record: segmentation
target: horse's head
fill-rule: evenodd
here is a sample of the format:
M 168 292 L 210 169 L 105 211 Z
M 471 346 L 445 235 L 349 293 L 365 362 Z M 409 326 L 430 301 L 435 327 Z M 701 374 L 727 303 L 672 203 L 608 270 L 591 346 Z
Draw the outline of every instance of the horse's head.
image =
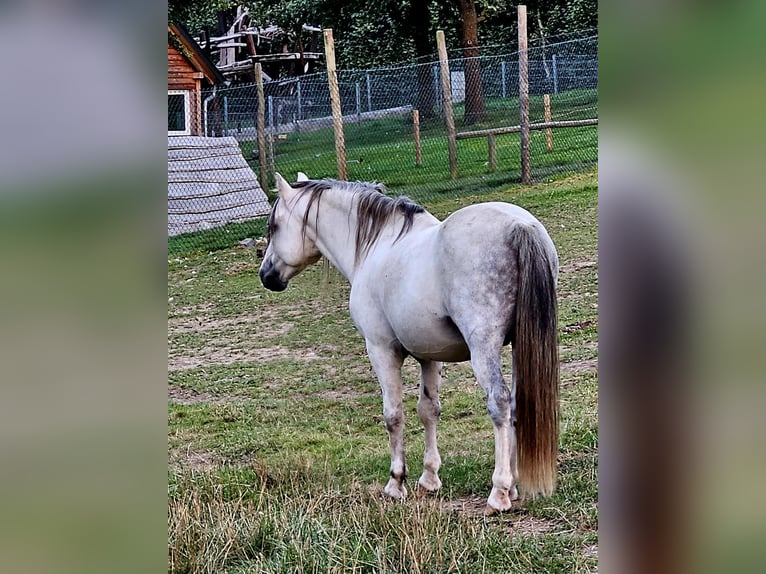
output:
M 306 196 L 285 181 L 280 174 L 276 174 L 278 198 L 273 207 L 268 220 L 268 243 L 260 269 L 259 276 L 265 288 L 274 291 L 283 291 L 287 287 L 289 280 L 320 259 L 321 255 L 311 235 L 306 228 L 308 203 Z M 303 181 L 308 179 L 304 174 L 298 173 L 298 180 Z

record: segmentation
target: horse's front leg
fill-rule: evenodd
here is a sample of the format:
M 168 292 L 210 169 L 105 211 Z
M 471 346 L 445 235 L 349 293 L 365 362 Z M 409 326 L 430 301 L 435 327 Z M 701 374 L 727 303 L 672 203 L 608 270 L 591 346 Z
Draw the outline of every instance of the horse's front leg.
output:
M 438 451 L 437 442 L 437 426 L 441 411 L 441 407 L 439 399 L 439 390 L 441 379 L 441 373 L 442 363 L 433 361 L 421 361 L 421 374 L 420 395 L 417 407 L 418 414 L 425 431 L 425 448 L 423 472 L 418 482 L 419 486 L 424 490 L 430 492 L 438 490 L 442 485 L 438 475 L 441 464 L 441 458 Z
M 385 494 L 396 499 L 401 499 L 407 497 L 407 491 L 404 484 L 407 472 L 403 440 L 404 420 L 401 375 L 401 369 L 404 359 L 404 354 L 401 349 L 393 348 L 389 345 L 376 345 L 367 340 L 367 349 L 368 355 L 381 387 L 383 396 L 383 414 L 389 437 L 391 460 L 390 478 L 384 490 Z

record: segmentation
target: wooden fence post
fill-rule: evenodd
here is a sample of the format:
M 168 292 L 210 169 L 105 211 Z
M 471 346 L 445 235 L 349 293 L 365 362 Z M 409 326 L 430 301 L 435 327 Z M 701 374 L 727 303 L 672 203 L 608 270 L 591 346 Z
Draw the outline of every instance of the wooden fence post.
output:
M 490 172 L 495 172 L 497 167 L 496 152 L 496 137 L 494 133 L 490 133 L 487 138 L 488 144 L 488 165 Z
M 413 111 L 414 144 L 415 142 L 415 166 L 422 166 L 422 152 L 420 136 L 419 110 L 415 109 Z
M 348 180 L 345 144 L 341 105 L 336 68 L 334 44 L 332 29 L 323 29 L 326 60 L 332 112 L 338 175 L 338 179 L 343 180 Z
M 544 107 L 544 121 L 549 124 L 552 120 L 550 100 L 550 95 L 545 93 L 543 97 Z M 550 128 L 546 128 L 546 144 L 548 152 L 553 150 L 553 141 L 552 128 L 548 127 Z
M 269 182 L 267 174 L 267 157 L 265 131 L 265 102 L 261 63 L 257 62 L 254 66 L 257 94 L 257 115 L 256 119 L 257 141 L 260 169 L 260 184 L 264 192 L 268 194 L 269 188 Z
M 524 185 L 531 185 L 530 150 L 529 107 L 528 60 L 527 27 L 527 14 L 525 5 L 518 5 L 518 33 L 519 87 L 520 127 L 521 169 L 521 178 Z
M 452 107 L 451 90 L 451 81 L 444 32 L 438 29 L 436 35 L 441 73 L 441 84 L 443 99 L 443 106 L 447 131 L 448 148 L 450 169 L 450 179 L 458 179 L 456 132 Z

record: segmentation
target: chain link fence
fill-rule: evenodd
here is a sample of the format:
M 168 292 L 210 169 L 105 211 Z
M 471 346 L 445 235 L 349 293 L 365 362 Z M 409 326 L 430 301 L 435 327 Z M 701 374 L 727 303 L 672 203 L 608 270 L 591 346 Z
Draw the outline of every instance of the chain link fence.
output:
M 521 182 L 520 133 L 503 133 L 502 129 L 520 125 L 518 52 L 512 46 L 505 50 L 494 46 L 494 53 L 472 58 L 449 58 L 454 123 L 458 132 L 456 177 L 451 177 L 439 62 L 435 60 L 407 66 L 337 72 L 343 118 L 348 179 L 383 182 L 391 194 L 404 194 L 425 205 L 443 197 L 479 193 Z M 259 97 L 256 84 L 218 88 L 202 93 L 204 134 L 212 138 L 233 138 L 252 172 L 251 177 L 265 175 L 264 189 L 271 198 L 275 170 L 291 182 L 300 170 L 313 179 L 339 177 L 327 73 L 322 73 L 263 83 L 265 158 L 259 154 L 257 121 Z M 528 48 L 529 116 L 531 124 L 598 120 L 598 68 L 597 35 Z M 531 176 L 535 182 L 591 168 L 597 164 L 597 129 L 595 125 L 535 130 L 530 133 Z M 233 223 L 171 236 L 170 253 L 228 246 L 245 237 L 263 234 L 263 220 L 250 218 L 240 221 L 233 218 Z M 169 108 L 169 123 L 179 115 Z

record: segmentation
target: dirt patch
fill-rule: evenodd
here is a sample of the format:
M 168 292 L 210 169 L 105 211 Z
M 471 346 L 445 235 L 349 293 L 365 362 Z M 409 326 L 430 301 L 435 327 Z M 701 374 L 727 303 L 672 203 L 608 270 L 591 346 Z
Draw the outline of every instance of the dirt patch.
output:
M 321 391 L 315 395 L 325 400 L 338 401 L 345 401 L 368 397 L 379 396 L 380 392 L 370 392 L 347 389 L 341 389 L 337 390 L 333 390 Z
M 597 325 L 597 322 L 593 320 L 587 320 L 567 325 L 562 328 L 561 331 L 569 333 L 576 332 L 592 326 Z
M 513 520 L 510 530 L 514 534 L 518 534 L 524 536 L 534 536 L 552 531 L 557 526 L 556 522 L 540 519 L 527 515 L 523 515 Z
M 253 335 L 268 336 L 282 335 L 287 332 L 293 327 L 293 323 L 284 321 L 277 323 L 268 321 L 263 315 L 245 315 L 228 318 L 214 318 L 207 315 L 168 319 L 168 334 L 174 334 L 196 332 L 205 332 L 239 330 L 252 330 Z
M 444 508 L 449 511 L 458 512 L 470 518 L 483 517 L 486 509 L 487 503 L 486 498 L 475 496 L 468 496 L 466 497 L 444 501 Z
M 250 397 L 242 396 L 218 396 L 205 392 L 200 392 L 190 389 L 185 389 L 177 387 L 173 385 L 169 385 L 168 390 L 168 398 L 170 402 L 185 405 L 198 403 L 223 404 L 247 400 L 251 400 Z
M 507 515 L 500 515 L 509 517 L 508 530 L 511 535 L 516 534 L 524 536 L 534 536 L 554 530 L 557 525 L 555 521 L 544 520 L 521 513 L 517 510 L 519 502 L 514 502 L 513 510 Z M 452 500 L 444 501 L 443 507 L 447 510 L 460 513 L 469 518 L 484 518 L 487 504 L 486 498 L 475 496 L 469 496 Z
M 307 361 L 315 360 L 320 357 L 311 350 L 304 353 L 297 353 L 293 350 L 282 346 L 245 349 L 234 348 L 206 347 L 195 351 L 193 357 L 183 356 L 168 356 L 168 371 L 174 371 L 185 370 L 214 365 L 228 365 L 236 363 L 263 362 L 289 359 Z
M 589 359 L 566 362 L 561 364 L 561 373 L 579 373 L 596 371 L 598 367 L 598 359 Z
M 201 471 L 209 471 L 220 465 L 222 461 L 219 456 L 212 452 L 208 451 L 194 451 L 189 448 L 184 450 L 180 449 L 172 450 L 169 456 L 169 463 L 185 469 Z
M 597 267 L 598 263 L 597 261 L 589 260 L 576 260 L 560 266 L 560 272 L 561 274 L 576 272 L 583 269 L 593 268 Z
M 259 269 L 259 263 L 246 262 L 236 262 L 224 271 L 223 274 L 227 276 L 234 276 L 246 272 L 257 273 Z

